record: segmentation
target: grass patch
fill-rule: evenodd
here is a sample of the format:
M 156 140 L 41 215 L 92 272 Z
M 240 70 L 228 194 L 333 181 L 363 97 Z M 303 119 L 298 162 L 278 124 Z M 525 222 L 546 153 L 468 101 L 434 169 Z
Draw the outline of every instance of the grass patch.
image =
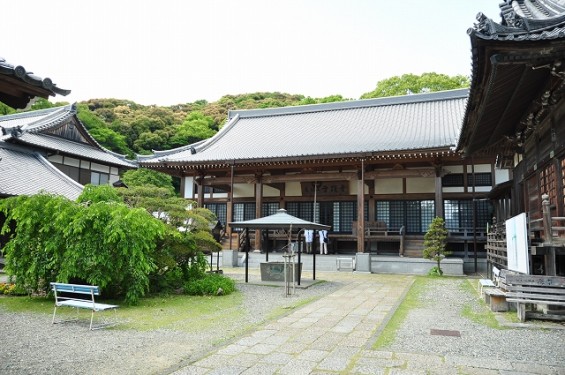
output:
M 397 309 L 373 345 L 372 349 L 379 349 L 392 344 L 396 337 L 397 332 L 411 310 L 422 305 L 419 298 L 428 285 L 432 281 L 429 277 L 417 276 L 414 281 L 404 300 Z
M 187 332 L 195 332 L 208 330 L 230 320 L 241 318 L 244 313 L 242 308 L 243 294 L 237 291 L 229 295 L 217 297 L 202 296 L 173 295 L 148 297 L 140 300 L 138 306 L 128 306 L 119 301 L 102 301 L 121 305 L 117 310 L 117 318 L 121 323 L 113 329 L 134 329 L 143 331 L 161 329 L 170 329 Z M 0 305 L 8 311 L 41 314 L 53 314 L 54 300 L 41 297 L 25 297 L 6 297 L 0 298 Z M 58 308 L 57 315 L 63 317 L 68 316 L 76 316 L 73 308 Z M 80 315 L 86 319 L 90 313 L 82 308 Z M 113 314 L 111 311 L 103 314 Z
M 461 316 L 473 322 L 495 329 L 504 329 L 505 327 L 501 326 L 495 315 L 477 295 L 478 291 L 472 283 L 476 280 L 465 280 L 460 283 L 459 287 L 463 293 L 467 293 L 477 300 L 476 303 L 468 303 L 464 305 L 461 312 Z

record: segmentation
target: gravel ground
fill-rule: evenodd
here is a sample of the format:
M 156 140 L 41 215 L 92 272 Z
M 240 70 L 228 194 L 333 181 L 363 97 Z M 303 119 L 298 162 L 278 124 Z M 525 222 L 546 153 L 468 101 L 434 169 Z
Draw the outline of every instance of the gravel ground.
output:
M 317 284 L 306 289 L 299 289 L 293 296 L 285 297 L 283 288 L 238 283 L 238 288 L 244 295 L 243 307 L 245 312 L 242 317 L 219 322 L 215 329 L 197 333 L 190 333 L 167 330 L 143 332 L 133 330 L 107 329 L 88 331 L 88 324 L 84 323 L 51 324 L 51 315 L 11 313 L 0 307 L 0 374 L 125 374 L 154 374 L 167 373 L 181 364 L 187 363 L 220 345 L 225 344 L 231 329 L 239 330 L 243 327 L 262 323 L 274 309 L 291 306 L 330 293 L 344 285 L 338 281 Z M 237 280 L 243 280 L 241 272 L 228 275 Z
M 229 342 L 230 330 L 262 323 L 274 309 L 291 306 L 335 291 L 346 283 L 348 278 L 357 276 L 350 273 L 331 273 L 320 277 L 332 281 L 297 290 L 296 295 L 285 298 L 283 288 L 238 283 L 238 288 L 244 295 L 243 307 L 246 313 L 242 317 L 219 322 L 215 329 L 198 333 L 190 333 L 167 330 L 143 332 L 133 330 L 109 329 L 89 332 L 86 323 L 51 325 L 49 315 L 9 313 L 0 306 L 0 374 L 165 374 Z M 477 294 L 462 287 L 462 283 L 468 283 L 466 279 L 447 278 L 435 280 L 421 297 L 421 306 L 411 310 L 407 318 L 398 331 L 396 340 L 390 347 L 381 349 L 385 351 L 469 357 L 529 361 L 554 366 L 565 366 L 565 324 L 552 324 L 553 329 L 545 329 L 536 323 L 530 323 L 527 328 L 492 329 L 461 316 L 461 312 L 465 306 L 476 312 L 484 312 L 485 306 L 478 302 Z M 462 337 L 450 337 L 429 334 L 431 329 L 459 331 Z M 241 271 L 228 275 L 240 281 L 244 278 Z
M 446 356 L 462 356 L 480 358 L 493 358 L 503 360 L 533 362 L 550 366 L 565 366 L 565 324 L 537 321 L 529 321 L 525 324 L 512 324 L 504 314 L 497 314 L 499 322 L 508 325 L 501 329 L 495 329 L 474 322 L 470 319 L 462 316 L 461 312 L 465 308 L 478 313 L 485 313 L 489 309 L 478 300 L 477 291 L 471 291 L 462 284 L 470 282 L 466 279 L 454 278 L 435 279 L 420 297 L 420 307 L 411 310 L 398 332 L 394 343 L 386 349 L 395 352 L 404 352 L 434 354 Z M 454 337 L 430 334 L 431 329 L 454 331 L 458 331 L 461 337 Z

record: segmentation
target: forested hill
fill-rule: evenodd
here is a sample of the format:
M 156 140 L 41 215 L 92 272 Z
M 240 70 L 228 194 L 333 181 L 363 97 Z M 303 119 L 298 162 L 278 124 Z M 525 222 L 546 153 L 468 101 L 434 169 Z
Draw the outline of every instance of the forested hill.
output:
M 227 118 L 228 110 L 237 109 L 247 109 L 292 106 L 345 100 L 342 96 L 338 95 L 317 99 L 296 95 L 274 92 L 223 96 L 220 100 L 210 103 L 204 100 L 166 107 L 156 106 L 143 106 L 127 100 L 105 99 L 95 99 L 79 103 L 79 117 L 97 141 L 110 150 L 124 154 L 150 154 L 154 150 L 165 150 L 186 145 L 213 136 L 224 124 Z
M 334 95 L 322 98 L 315 98 L 276 92 L 259 92 L 249 94 L 227 95 L 215 102 L 210 103 L 205 100 L 165 107 L 152 105 L 148 106 L 141 105 L 129 100 L 111 99 L 94 99 L 78 103 L 78 116 L 95 139 L 109 150 L 132 157 L 136 154 L 151 154 L 153 150 L 166 150 L 182 146 L 211 137 L 224 125 L 229 110 L 242 109 L 269 108 L 324 103 L 348 100 L 340 95 Z M 375 90 L 361 95 L 361 98 L 369 98 L 454 89 L 469 86 L 469 78 L 460 75 L 451 76 L 435 73 L 424 73 L 419 76 L 412 74 L 392 77 L 378 82 Z M 63 102 L 54 104 L 44 99 L 39 99 L 32 105 L 31 110 L 43 109 L 68 104 Z M 0 102 L 0 115 L 16 112 Z
M 166 150 L 182 146 L 211 137 L 223 126 L 227 118 L 228 110 L 241 109 L 267 108 L 321 103 L 348 100 L 339 95 L 322 98 L 314 98 L 277 92 L 267 93 L 258 93 L 223 96 L 219 101 L 209 103 L 205 100 L 165 107 L 156 105 L 144 106 L 128 100 L 110 99 L 93 99 L 78 103 L 78 116 L 99 143 L 110 150 L 131 156 L 135 154 L 151 154 L 153 150 Z M 44 100 L 39 100 L 32 109 L 37 109 L 64 104 L 60 103 L 52 104 Z

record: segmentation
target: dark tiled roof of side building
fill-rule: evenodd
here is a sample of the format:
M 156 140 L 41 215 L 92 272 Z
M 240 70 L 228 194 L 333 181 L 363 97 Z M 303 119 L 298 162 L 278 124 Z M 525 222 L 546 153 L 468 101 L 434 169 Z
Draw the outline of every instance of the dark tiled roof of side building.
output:
M 4 58 L 0 57 L 0 101 L 14 108 L 25 108 L 33 98 L 38 96 L 45 98 L 59 94 L 64 96 L 69 94 L 72 91 L 60 88 L 49 78 L 42 78 L 27 70 L 21 65 L 14 65 L 6 61 Z
M 468 89 L 432 93 L 302 106 L 252 110 L 231 111 L 228 121 L 218 133 L 207 141 L 156 154 L 151 158 L 139 159 L 141 164 L 149 164 L 169 162 L 204 163 L 216 161 L 243 160 L 260 160 L 282 158 L 303 158 L 397 151 L 437 149 L 455 147 L 458 138 L 466 105 Z
M 82 192 L 83 186 L 74 181 L 56 168 L 50 163 L 40 154 L 36 152 L 31 152 L 23 148 L 0 142 L 0 196 L 32 195 L 42 192 L 50 193 L 64 196 L 75 201 Z
M 76 117 L 76 109 L 74 105 L 66 106 L 0 116 L 0 126 L 4 135 L 0 135 L 0 141 L 22 144 L 37 148 L 63 152 L 79 157 L 114 165 L 132 168 L 136 166 L 134 162 L 126 159 L 124 155 L 120 155 L 103 148 L 88 132 Z M 72 122 L 82 128 L 80 133 L 85 142 L 80 142 L 49 134 L 48 131 L 68 122 Z

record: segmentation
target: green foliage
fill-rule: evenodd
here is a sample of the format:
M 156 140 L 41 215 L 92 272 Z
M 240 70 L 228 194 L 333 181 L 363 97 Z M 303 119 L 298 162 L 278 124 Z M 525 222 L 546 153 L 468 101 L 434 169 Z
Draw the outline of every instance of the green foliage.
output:
M 144 168 L 138 168 L 138 169 L 126 171 L 120 179 L 129 187 L 138 187 L 148 185 L 167 189 L 168 190 L 173 191 L 172 178 L 171 176 L 160 172 Z
M 213 118 L 209 116 L 204 116 L 201 112 L 195 111 L 189 114 L 184 122 L 178 127 L 175 135 L 170 140 L 172 146 L 177 147 L 189 144 L 212 137 L 216 132 L 217 126 L 214 130 L 214 122 Z
M 235 282 L 231 279 L 219 274 L 211 273 L 206 275 L 202 278 L 193 280 L 189 280 L 185 285 L 184 289 L 186 294 L 193 295 L 227 295 L 233 293 L 235 290 Z
M 429 228 L 424 237 L 424 243 L 423 258 L 433 260 L 437 263 L 437 268 L 434 272 L 439 275 L 443 274 L 440 263 L 446 256 L 452 253 L 446 249 L 446 242 L 448 233 L 446 228 L 444 219 L 440 217 L 435 217 L 430 224 Z
M 0 103 L 0 115 L 7 115 L 15 113 L 16 111 L 15 109 L 1 102 Z
M 6 219 L 1 233 L 10 235 L 10 239 L 3 248 L 5 256 L 5 272 L 15 277 L 18 287 L 25 289 L 28 293 L 47 292 L 49 281 L 57 281 L 57 277 L 61 270 L 61 265 L 65 256 L 67 241 L 62 232 L 66 227 L 80 211 L 80 207 L 64 197 L 45 194 L 40 194 L 32 197 L 24 196 L 13 197 L 0 200 L 0 212 L 4 213 Z M 10 223 L 16 223 L 13 233 Z
M 430 72 L 432 73 L 424 73 L 420 76 L 412 74 L 405 74 L 401 76 L 396 76 L 379 81 L 376 86 L 375 90 L 362 95 L 361 99 L 395 96 L 399 96 L 418 93 L 433 92 L 469 87 L 470 83 L 469 78 L 461 75 L 451 76 Z
M 122 203 L 123 199 L 119 196 L 116 189 L 108 185 L 95 185 L 87 184 L 80 195 L 77 199 L 77 203 L 89 203 L 89 204 L 101 202 L 118 202 Z
M 17 285 L 30 293 L 48 291 L 49 282 L 54 281 L 64 282 L 79 281 L 100 286 L 111 295 L 122 295 L 127 303 L 134 304 L 145 294 L 149 282 L 148 275 L 155 267 L 153 256 L 159 239 L 164 236 L 165 225 L 142 209 L 129 209 L 125 204 L 114 201 L 95 201 L 83 197 L 83 203 L 72 202 L 63 197 L 44 194 L 30 196 L 21 196 L 0 200 L 0 210 L 7 218 L 1 233 L 10 234 L 11 238 L 3 249 L 6 257 L 6 272 L 15 277 Z M 88 190 L 84 196 L 102 197 L 104 194 Z M 10 222 L 15 222 L 15 230 L 11 233 Z

